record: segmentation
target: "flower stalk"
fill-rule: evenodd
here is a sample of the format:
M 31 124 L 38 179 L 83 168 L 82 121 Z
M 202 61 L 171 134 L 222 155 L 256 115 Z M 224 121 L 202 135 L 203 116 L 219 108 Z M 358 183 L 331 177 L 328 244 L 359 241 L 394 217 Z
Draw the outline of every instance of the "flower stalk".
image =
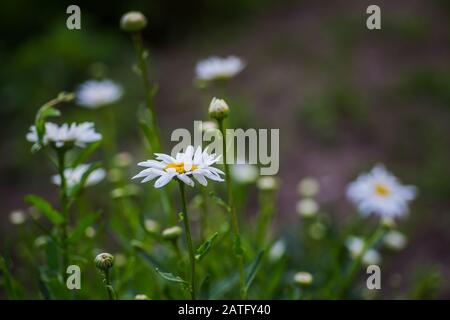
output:
M 62 271 L 61 269 L 63 279 L 66 280 L 67 275 L 66 270 L 69 264 L 69 259 L 68 236 L 67 232 L 69 217 L 69 201 L 67 191 L 67 185 L 66 178 L 64 173 L 65 169 L 65 162 L 66 148 L 57 148 L 58 168 L 58 172 L 60 179 L 60 202 L 61 212 L 63 216 L 63 221 L 60 226 L 60 239 L 62 250 Z
M 227 194 L 229 210 L 231 216 L 231 220 L 234 236 L 234 252 L 238 263 L 240 284 L 240 295 L 243 300 L 247 299 L 247 289 L 245 283 L 245 271 L 244 266 L 243 251 L 241 245 L 241 240 L 239 228 L 239 224 L 234 202 L 231 179 L 230 170 L 229 166 L 227 162 L 227 150 L 226 131 L 224 123 L 224 117 L 218 117 L 216 119 L 218 123 L 219 129 L 222 135 L 223 151 L 223 156 L 225 177 L 227 189 Z
M 184 224 L 186 241 L 189 253 L 190 267 L 191 268 L 190 273 L 190 284 L 189 289 L 192 301 L 196 299 L 195 288 L 195 254 L 193 246 L 188 216 L 187 211 L 186 199 L 185 190 L 185 186 L 182 181 L 178 181 L 179 185 L 180 192 L 182 205 L 182 219 Z

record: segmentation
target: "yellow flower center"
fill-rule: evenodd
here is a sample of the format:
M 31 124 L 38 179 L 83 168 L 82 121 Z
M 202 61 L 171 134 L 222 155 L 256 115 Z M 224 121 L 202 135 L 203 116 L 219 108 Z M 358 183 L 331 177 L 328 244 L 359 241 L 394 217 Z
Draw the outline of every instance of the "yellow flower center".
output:
M 385 197 L 389 195 L 390 193 L 390 191 L 388 187 L 380 183 L 376 183 L 375 186 L 375 192 L 380 196 Z
M 184 163 L 182 162 L 179 162 L 175 163 L 171 163 L 166 165 L 165 169 L 167 172 L 167 169 L 173 168 L 177 171 L 176 172 L 181 174 L 185 173 L 184 167 Z M 192 163 L 192 167 L 190 171 L 196 170 L 198 167 L 197 165 L 193 164 Z

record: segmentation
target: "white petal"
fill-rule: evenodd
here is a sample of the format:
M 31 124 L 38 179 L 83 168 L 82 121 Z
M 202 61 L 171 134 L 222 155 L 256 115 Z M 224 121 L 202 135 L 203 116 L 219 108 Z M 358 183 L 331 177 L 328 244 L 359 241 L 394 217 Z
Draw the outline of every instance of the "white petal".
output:
M 194 178 L 202 185 L 205 186 L 207 186 L 207 182 L 206 178 L 202 175 L 201 174 L 193 173 Z
M 164 186 L 172 180 L 172 178 L 177 174 L 170 172 L 168 172 L 166 173 L 156 180 L 155 184 L 155 188 L 160 188 Z
M 182 175 L 178 175 L 177 178 L 184 182 L 186 184 L 192 187 L 194 186 L 194 184 L 193 180 L 189 178 L 186 174 L 180 174 Z

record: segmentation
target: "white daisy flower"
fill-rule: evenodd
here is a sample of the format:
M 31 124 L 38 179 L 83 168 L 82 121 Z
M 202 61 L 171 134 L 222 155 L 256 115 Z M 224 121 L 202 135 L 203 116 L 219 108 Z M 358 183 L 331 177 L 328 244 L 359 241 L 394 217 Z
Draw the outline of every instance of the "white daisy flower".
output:
M 198 147 L 194 154 L 194 146 L 187 146 L 185 153 L 178 153 L 175 158 L 165 154 L 155 153 L 157 160 L 149 160 L 138 163 L 139 166 L 148 167 L 132 178 L 143 178 L 142 183 L 150 181 L 158 177 L 154 185 L 157 188 L 161 188 L 175 178 L 190 186 L 194 186 L 193 176 L 201 185 L 206 186 L 207 182 L 206 178 L 220 182 L 224 181 L 220 175 L 224 175 L 223 171 L 211 166 L 219 160 L 221 156 L 216 156 L 215 154 L 209 155 L 206 149 L 202 151 L 201 147 Z
M 64 174 L 68 188 L 71 188 L 79 184 L 82 178 L 86 171 L 90 168 L 90 164 L 81 164 L 74 168 L 68 168 L 64 170 Z M 85 186 L 89 186 L 94 185 L 98 183 L 104 179 L 106 175 L 106 171 L 102 168 L 98 168 L 91 172 L 85 183 Z M 60 185 L 61 180 L 59 175 L 54 175 L 51 179 L 53 184 Z
M 220 79 L 226 79 L 231 78 L 236 75 L 244 69 L 245 63 L 239 58 L 235 56 L 229 56 L 225 58 L 215 56 L 199 61 L 196 66 L 196 77 L 200 80 L 208 81 Z
M 88 108 L 97 108 L 114 103 L 122 97 L 123 91 L 122 87 L 110 80 L 89 80 L 80 85 L 76 93 L 76 100 L 78 105 Z
M 358 208 L 361 213 L 366 216 L 372 213 L 378 214 L 383 218 L 394 218 L 403 216 L 409 212 L 408 203 L 415 198 L 417 192 L 415 186 L 405 186 L 400 183 L 397 178 L 390 173 L 381 165 L 377 165 L 368 173 L 360 175 L 357 179 L 348 186 L 347 191 L 347 196 Z
M 74 123 L 70 124 L 70 125 L 66 123 L 60 126 L 51 122 L 47 122 L 45 125 L 45 133 L 43 139 L 43 143 L 46 145 L 53 142 L 57 148 L 63 147 L 67 143 L 73 143 L 80 147 L 84 147 L 87 143 L 91 143 L 102 139 L 102 135 L 96 132 L 95 133 L 94 124 L 90 122 L 86 122 L 78 124 Z M 35 125 L 30 127 L 30 132 L 26 135 L 26 139 L 31 142 L 38 142 L 38 137 Z

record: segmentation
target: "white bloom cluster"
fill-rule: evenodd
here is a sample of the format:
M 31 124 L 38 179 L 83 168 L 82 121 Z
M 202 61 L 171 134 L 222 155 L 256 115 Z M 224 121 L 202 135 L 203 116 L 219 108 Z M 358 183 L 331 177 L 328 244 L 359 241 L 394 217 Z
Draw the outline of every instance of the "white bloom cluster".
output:
M 110 80 L 89 80 L 80 85 L 76 93 L 77 104 L 84 107 L 89 108 L 97 108 L 114 103 L 122 97 L 123 91 L 122 87 Z
M 155 153 L 157 160 L 149 160 L 138 163 L 139 166 L 148 167 L 132 178 L 144 178 L 141 182 L 147 182 L 159 177 L 154 184 L 155 188 L 161 188 L 175 178 L 190 186 L 194 186 L 194 181 L 190 178 L 193 177 L 201 184 L 206 186 L 207 182 L 206 178 L 219 182 L 224 181 L 220 175 L 224 175 L 223 171 L 211 166 L 221 158 L 215 154 L 209 155 L 206 149 L 203 152 L 200 146 L 194 151 L 194 146 L 187 146 L 185 153 L 178 153 L 175 158 L 165 154 Z
M 101 140 L 102 136 L 96 132 L 95 133 L 94 124 L 90 122 L 86 122 L 78 124 L 74 123 L 70 124 L 70 125 L 66 123 L 60 126 L 51 122 L 47 122 L 45 125 L 45 133 L 43 137 L 43 143 L 46 145 L 52 142 L 58 148 L 62 147 L 67 143 L 73 143 L 77 146 L 81 147 L 85 147 L 86 144 Z M 37 142 L 38 138 L 37 131 L 35 126 L 31 126 L 30 131 L 26 136 L 26 139 L 31 142 Z
M 239 58 L 235 56 L 229 56 L 225 58 L 214 56 L 203 60 L 199 61 L 196 66 L 196 75 L 197 79 L 207 81 L 230 78 L 236 75 L 244 69 L 245 65 L 243 61 Z
M 383 218 L 393 218 L 400 217 L 408 213 L 408 203 L 416 197 L 416 188 L 413 186 L 405 186 L 400 183 L 397 178 L 390 173 L 381 165 L 377 165 L 368 173 L 360 175 L 357 179 L 348 186 L 347 191 L 347 196 L 358 208 L 361 213 L 366 216 L 372 213 L 377 214 Z
M 64 176 L 66 180 L 67 186 L 69 189 L 79 184 L 83 176 L 90 167 L 90 164 L 81 164 L 74 168 L 68 168 L 64 170 Z M 92 171 L 86 181 L 84 186 L 89 186 L 94 185 L 98 183 L 104 179 L 106 175 L 106 170 L 99 168 Z M 54 184 L 60 185 L 61 180 L 59 175 L 54 175 L 51 179 Z

